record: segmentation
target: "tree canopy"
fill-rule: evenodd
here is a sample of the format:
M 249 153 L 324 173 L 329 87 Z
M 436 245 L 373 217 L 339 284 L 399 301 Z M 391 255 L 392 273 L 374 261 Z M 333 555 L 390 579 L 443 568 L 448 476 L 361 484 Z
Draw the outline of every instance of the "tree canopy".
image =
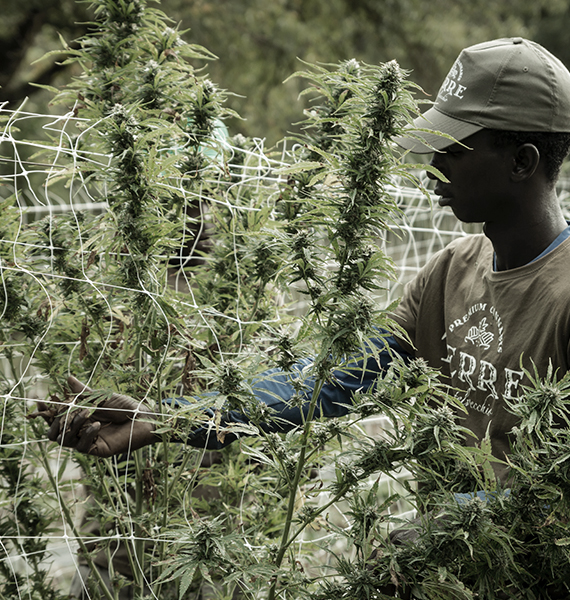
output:
M 395 59 L 428 94 L 433 96 L 455 57 L 463 47 L 493 38 L 518 35 L 537 40 L 570 65 L 570 53 L 565 40 L 570 13 L 570 3 L 565 0 L 508 0 L 499 4 L 482 0 L 433 0 L 428 3 L 417 0 L 218 0 L 163 0 L 160 7 L 184 33 L 186 41 L 204 46 L 219 58 L 202 65 L 214 83 L 236 95 L 229 97 L 229 105 L 245 119 L 229 123 L 231 131 L 268 139 L 272 143 L 278 141 L 302 119 L 303 104 L 297 97 L 305 82 L 295 79 L 285 80 L 303 66 L 300 61 L 330 63 L 353 58 L 373 65 Z M 70 44 L 86 30 L 89 13 L 88 3 L 78 3 L 73 0 L 30 0 L 24 3 L 13 0 L 0 0 L 3 18 L 0 24 L 0 43 L 3 59 L 0 65 L 1 99 L 17 107 L 27 95 L 31 106 L 40 111 L 49 98 L 31 86 L 29 82 L 60 85 L 71 77 L 69 70 L 58 64 L 56 54 L 38 61 L 45 53 L 62 47 L 60 37 Z

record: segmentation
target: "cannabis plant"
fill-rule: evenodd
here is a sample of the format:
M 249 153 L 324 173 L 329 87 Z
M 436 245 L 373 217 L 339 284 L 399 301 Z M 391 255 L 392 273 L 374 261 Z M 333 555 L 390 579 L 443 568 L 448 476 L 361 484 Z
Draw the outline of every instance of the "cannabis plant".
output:
M 568 379 L 539 381 L 511 409 L 522 418 L 512 457 L 513 480 L 510 492 L 501 490 L 494 478 L 488 441 L 466 449 L 466 432 L 455 420 L 462 408 L 424 361 L 386 361 L 389 334 L 397 330 L 382 299 L 395 270 L 381 243 L 401 217 L 390 188 L 402 179 L 421 188 L 413 167 L 400 157 L 393 142 L 418 111 L 413 86 L 395 62 L 373 66 L 351 61 L 329 66 L 308 65 L 302 73 L 313 101 L 302 135 L 287 140 L 287 152 L 264 152 L 259 141 L 227 134 L 225 94 L 196 66 L 214 58 L 207 50 L 187 43 L 162 13 L 141 0 L 95 0 L 89 34 L 65 53 L 82 73 L 54 99 L 69 111 L 65 125 L 43 144 L 42 159 L 54 165 L 44 192 L 48 199 L 57 185 L 67 190 L 71 210 L 24 224 L 17 194 L 5 201 L 0 216 L 3 414 L 0 432 L 0 523 L 2 542 L 0 597 L 63 598 L 68 585 L 50 580 L 48 538 L 78 545 L 78 558 L 89 574 L 84 584 L 89 597 L 115 600 L 127 589 L 137 598 L 387 598 L 412 592 L 418 598 L 565 598 L 568 578 L 567 421 Z M 79 402 L 65 383 L 71 373 L 97 390 L 95 400 L 116 392 L 136 398 L 156 423 L 161 443 L 108 460 L 84 456 L 47 441 L 44 421 L 62 420 L 70 430 Z M 350 409 L 340 406 L 338 419 L 321 419 L 319 394 L 346 369 L 358 380 L 368 366 L 385 370 L 369 390 L 355 392 Z M 288 426 L 255 396 L 257 383 L 285 372 L 294 391 L 286 407 L 299 415 L 297 426 Z M 107 202 L 103 214 L 77 211 L 76 202 L 85 197 Z M 387 493 L 383 481 L 405 470 L 415 479 Z M 415 543 L 395 544 L 386 536 L 391 529 L 405 527 Z M 421 516 L 408 524 L 394 516 L 405 502 Z M 195 444 L 199 430 L 207 430 L 214 455 Z M 383 413 L 385 431 L 369 431 L 368 418 Z M 239 423 L 226 418 L 230 410 L 248 416 Z M 27 402 L 36 395 L 44 400 L 38 408 Z

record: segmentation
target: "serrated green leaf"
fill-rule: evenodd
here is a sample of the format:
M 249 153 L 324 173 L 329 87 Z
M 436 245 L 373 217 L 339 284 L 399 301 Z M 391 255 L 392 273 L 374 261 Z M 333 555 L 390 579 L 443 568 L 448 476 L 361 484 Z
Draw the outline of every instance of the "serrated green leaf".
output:
M 184 572 L 180 580 L 179 589 L 179 600 L 182 600 L 187 591 L 191 584 L 194 578 L 194 575 L 196 571 L 196 565 L 184 571 Z

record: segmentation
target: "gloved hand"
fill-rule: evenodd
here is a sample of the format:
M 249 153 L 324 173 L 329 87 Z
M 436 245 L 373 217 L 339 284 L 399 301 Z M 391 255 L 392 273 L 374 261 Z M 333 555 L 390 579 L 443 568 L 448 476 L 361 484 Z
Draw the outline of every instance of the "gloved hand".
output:
M 42 416 L 49 424 L 48 438 L 66 447 L 71 447 L 83 453 L 101 457 L 108 457 L 137 449 L 160 440 L 154 433 L 155 427 L 152 412 L 142 403 L 125 395 L 114 393 L 109 396 L 89 388 L 71 375 L 67 380 L 71 391 L 82 400 L 91 400 L 91 404 L 80 406 L 71 411 L 65 406 L 56 411 L 42 402 L 38 402 L 38 411 L 29 416 L 33 417 Z

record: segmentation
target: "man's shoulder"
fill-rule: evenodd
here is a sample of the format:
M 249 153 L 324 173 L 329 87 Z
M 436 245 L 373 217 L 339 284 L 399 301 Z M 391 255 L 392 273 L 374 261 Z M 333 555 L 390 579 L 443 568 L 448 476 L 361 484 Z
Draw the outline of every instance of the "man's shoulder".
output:
M 484 234 L 480 233 L 481 234 L 468 234 L 457 238 L 449 243 L 444 249 L 447 253 L 456 254 L 466 254 L 479 253 L 477 252 L 492 250 L 492 245 L 489 239 Z
M 444 268 L 448 265 L 452 264 L 456 267 L 461 268 L 483 263 L 481 262 L 492 264 L 493 249 L 490 241 L 484 234 L 468 234 L 452 241 L 432 257 L 428 264 L 428 271 L 436 269 Z

